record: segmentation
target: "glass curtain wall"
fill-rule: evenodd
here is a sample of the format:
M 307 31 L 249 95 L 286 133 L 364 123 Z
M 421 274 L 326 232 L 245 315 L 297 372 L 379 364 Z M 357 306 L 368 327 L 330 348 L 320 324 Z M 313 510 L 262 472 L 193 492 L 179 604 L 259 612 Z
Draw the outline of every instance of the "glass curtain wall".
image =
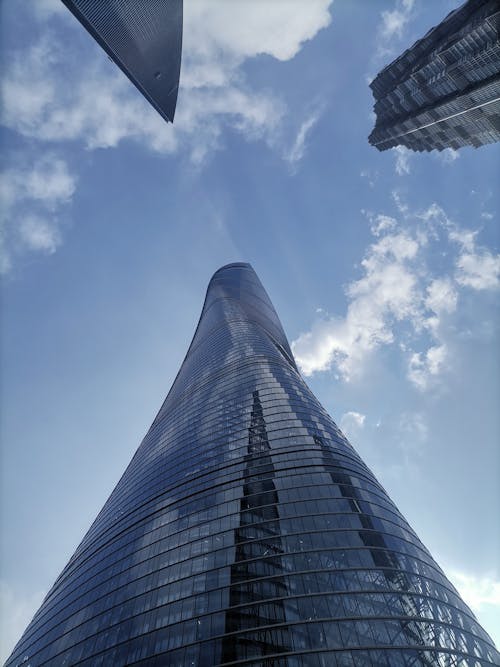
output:
M 308 388 L 299 373 L 276 312 L 250 264 L 231 264 L 217 271 L 210 282 L 198 327 L 177 377 L 161 409 L 119 483 L 39 609 L 7 663 L 8 667 L 53 665 L 110 666 L 198 666 L 231 665 L 298 667 L 381 665 L 481 667 L 500 664 L 500 656 L 489 638 L 385 491 Z M 431 503 L 433 498 L 419 498 L 418 502 Z

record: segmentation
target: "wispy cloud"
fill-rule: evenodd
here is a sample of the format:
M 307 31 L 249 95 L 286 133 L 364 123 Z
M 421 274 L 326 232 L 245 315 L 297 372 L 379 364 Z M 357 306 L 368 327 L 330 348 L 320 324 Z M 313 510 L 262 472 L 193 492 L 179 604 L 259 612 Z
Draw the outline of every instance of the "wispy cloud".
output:
M 400 38 L 406 25 L 410 19 L 412 8 L 413 10 L 414 0 L 397 0 L 392 10 L 386 10 L 381 13 L 381 25 L 380 30 L 383 37 L 388 40 L 396 37 Z
M 458 294 L 456 289 L 453 284 L 452 280 L 448 277 L 441 277 L 433 280 L 427 287 L 427 293 L 425 299 L 425 304 L 426 308 L 438 317 L 442 314 L 454 312 L 457 305 Z M 435 326 L 434 319 L 427 322 L 429 326 Z
M 356 411 L 348 411 L 342 415 L 339 424 L 341 429 L 349 439 L 355 439 L 359 432 L 364 426 L 366 418 L 366 415 L 363 414 Z
M 67 9 L 60 0 L 38 0 L 33 6 L 34 11 L 37 13 L 40 18 L 45 19 L 53 15 L 58 15 L 68 17 Z
M 447 314 L 451 314 L 456 310 L 458 298 L 458 292 L 449 276 L 433 279 L 427 286 L 423 303 L 426 314 L 422 324 L 429 332 L 437 344 L 431 346 L 422 352 L 414 352 L 410 354 L 408 365 L 408 377 L 413 384 L 421 390 L 425 390 L 432 381 L 443 372 L 447 365 L 449 353 L 447 344 L 442 340 L 441 332 L 442 318 Z
M 61 239 L 59 231 L 55 225 L 51 224 L 51 221 L 33 215 L 29 215 L 21 219 L 19 233 L 20 238 L 30 250 L 46 252 L 51 255 L 61 243 Z
M 402 39 L 406 28 L 413 16 L 414 0 L 396 0 L 392 9 L 382 11 L 380 15 L 380 22 L 376 32 L 376 54 L 377 58 L 386 58 L 394 52 L 397 47 L 398 41 Z
M 418 389 L 423 390 L 427 389 L 431 381 L 439 375 L 445 367 L 448 355 L 448 350 L 446 344 L 442 343 L 441 344 L 432 346 L 421 352 L 413 352 L 410 356 L 408 364 L 408 378 Z
M 432 155 L 439 161 L 444 165 L 448 165 L 452 164 L 458 160 L 460 156 L 459 151 L 451 148 L 447 148 L 442 151 L 433 151 Z
M 456 280 L 461 285 L 472 287 L 477 290 L 490 289 L 497 289 L 500 285 L 500 255 L 495 255 L 485 248 L 479 249 L 476 248 L 474 237 L 472 241 L 462 245 L 461 250 L 456 262 Z
M 395 170 L 398 175 L 409 175 L 411 170 L 410 165 L 410 159 L 413 153 L 409 149 L 404 146 L 398 146 L 392 149 L 396 159 L 395 162 Z
M 474 612 L 480 612 L 490 605 L 497 608 L 497 614 L 500 615 L 500 580 L 494 576 L 488 575 L 478 575 L 451 568 L 446 570 L 447 576 L 457 589 L 464 600 L 471 608 Z
M 405 231 L 392 234 L 387 234 L 371 245 L 362 261 L 363 275 L 360 279 L 349 284 L 346 289 L 348 303 L 346 317 L 320 320 L 314 324 L 310 332 L 301 335 L 293 344 L 293 351 L 303 372 L 307 375 L 335 366 L 347 381 L 359 373 L 369 353 L 382 345 L 393 342 L 394 336 L 391 324 L 393 320 L 411 319 L 417 316 L 418 296 L 414 293 L 417 288 L 417 278 L 408 265 L 418 251 L 418 243 Z
M 369 215 L 371 224 L 370 228 L 373 235 L 376 237 L 388 232 L 388 231 L 396 228 L 398 224 L 396 218 L 383 214 L 379 214 L 374 216 Z M 361 212 L 365 213 L 364 211 Z
M 305 375 L 332 369 L 347 381 L 360 376 L 373 353 L 382 346 L 398 345 L 407 360 L 409 381 L 419 390 L 427 389 L 451 365 L 446 335 L 449 318 L 458 307 L 461 293 L 465 288 L 479 291 L 499 288 L 500 256 L 479 245 L 476 239 L 478 231 L 461 227 L 449 218 L 443 209 L 435 203 L 422 211 L 411 212 L 407 204 L 394 192 L 394 201 L 399 215 L 368 214 L 371 232 L 375 240 L 369 245 L 360 264 L 362 276 L 345 287 L 347 306 L 344 316 L 322 316 L 313 323 L 310 330 L 300 335 L 292 344 L 295 357 Z M 438 272 L 431 267 L 430 256 L 444 246 L 447 259 Z
M 6 273 L 11 268 L 14 257 L 27 251 L 43 252 L 49 254 L 53 253 L 61 242 L 60 226 L 62 213 L 73 198 L 76 186 L 76 179 L 65 160 L 54 154 L 48 154 L 29 165 L 22 159 L 16 159 L 17 165 L 5 170 L 1 175 L 0 186 L 0 202 L 1 208 L 0 225 L 2 230 L 1 273 Z
M 307 145 L 306 145 L 308 136 L 322 115 L 323 107 L 317 109 L 307 116 L 301 124 L 293 143 L 289 149 L 285 153 L 285 158 L 291 165 L 293 169 L 296 168 L 296 164 L 304 157 Z
M 377 181 L 379 177 L 379 174 L 377 170 L 369 169 L 362 169 L 360 173 L 360 177 L 367 180 L 370 188 L 374 188 Z
M 66 202 L 70 201 L 75 191 L 75 180 L 69 171 L 67 163 L 52 153 L 38 160 L 33 164 L 29 166 L 8 169 L 3 172 L 0 188 L 0 194 L 3 206 L 9 208 L 23 200 L 31 200 L 39 202 L 51 210 Z
M 433 222 L 444 226 L 447 231 L 449 240 L 459 247 L 455 262 L 455 273 L 454 277 L 458 285 L 465 286 L 478 290 L 497 290 L 500 286 L 500 254 L 495 254 L 487 248 L 477 244 L 477 237 L 480 229 L 473 230 L 461 228 L 450 220 L 442 208 L 434 204 L 419 217 L 428 222 Z

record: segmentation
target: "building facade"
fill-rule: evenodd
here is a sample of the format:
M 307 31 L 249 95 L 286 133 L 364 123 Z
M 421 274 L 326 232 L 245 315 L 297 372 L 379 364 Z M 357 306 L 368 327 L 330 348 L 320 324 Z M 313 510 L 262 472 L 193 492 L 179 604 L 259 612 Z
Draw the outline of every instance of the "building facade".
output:
M 182 43 L 183 0 L 61 0 L 165 120 L 173 122 L 177 100 L 180 74 Z
M 477 147 L 500 140 L 500 3 L 496 0 L 470 0 L 453 11 L 437 26 L 431 29 L 426 35 L 380 72 L 370 85 L 375 99 L 376 123 L 368 141 L 382 151 L 400 145 L 418 151 L 442 150 L 446 148 L 456 149 L 469 145 Z
M 273 306 L 250 264 L 230 264 L 217 271 L 211 279 L 197 329 L 181 368 L 164 403 L 116 488 L 43 602 L 6 664 L 10 667 L 39 667 L 43 665 L 208 667 L 238 665 L 269 667 L 327 667 L 359 665 L 477 667 L 500 664 L 500 656 L 489 638 L 387 494 L 303 381 Z

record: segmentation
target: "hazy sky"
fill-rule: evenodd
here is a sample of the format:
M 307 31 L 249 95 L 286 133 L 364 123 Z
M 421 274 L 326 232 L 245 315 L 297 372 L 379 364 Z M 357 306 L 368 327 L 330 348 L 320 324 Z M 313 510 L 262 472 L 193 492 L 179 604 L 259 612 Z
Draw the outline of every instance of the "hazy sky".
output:
M 3 74 L 2 147 L 3 324 L 2 329 L 2 553 L 0 594 L 3 610 L 3 658 L 9 652 L 116 483 L 160 407 L 185 354 L 199 316 L 209 278 L 224 263 L 249 260 L 271 296 L 308 384 L 361 454 L 493 638 L 500 644 L 500 502 L 499 223 L 499 145 L 422 155 L 399 149 L 380 153 L 366 142 L 374 122 L 369 82 L 380 69 L 459 4 L 452 0 L 264 0 L 188 0 L 185 5 L 183 65 L 175 125 L 166 125 L 59 1 L 49 0 L 3 0 L 1 9 Z

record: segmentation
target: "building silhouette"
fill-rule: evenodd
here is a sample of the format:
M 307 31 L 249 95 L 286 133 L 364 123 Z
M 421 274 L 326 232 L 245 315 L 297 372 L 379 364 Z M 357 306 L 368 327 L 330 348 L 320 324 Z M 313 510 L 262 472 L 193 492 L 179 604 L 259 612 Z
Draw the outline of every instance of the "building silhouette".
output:
M 368 141 L 382 151 L 400 145 L 416 151 L 442 150 L 446 148 L 456 149 L 469 145 L 477 147 L 500 140 L 500 4 L 498 0 L 470 0 L 450 13 L 441 23 L 430 30 L 426 35 L 380 72 L 370 85 L 375 99 L 376 123 Z
M 173 122 L 177 100 L 181 62 L 183 7 L 182 0 L 61 0 L 165 120 Z
M 43 665 L 211 667 L 218 665 L 323 667 L 355 665 L 472 666 L 499 665 L 500 654 L 390 498 L 303 381 L 274 308 L 250 264 L 235 263 L 218 270 L 211 279 L 195 335 L 169 394 L 124 474 L 7 661 L 8 667 L 39 667 Z

